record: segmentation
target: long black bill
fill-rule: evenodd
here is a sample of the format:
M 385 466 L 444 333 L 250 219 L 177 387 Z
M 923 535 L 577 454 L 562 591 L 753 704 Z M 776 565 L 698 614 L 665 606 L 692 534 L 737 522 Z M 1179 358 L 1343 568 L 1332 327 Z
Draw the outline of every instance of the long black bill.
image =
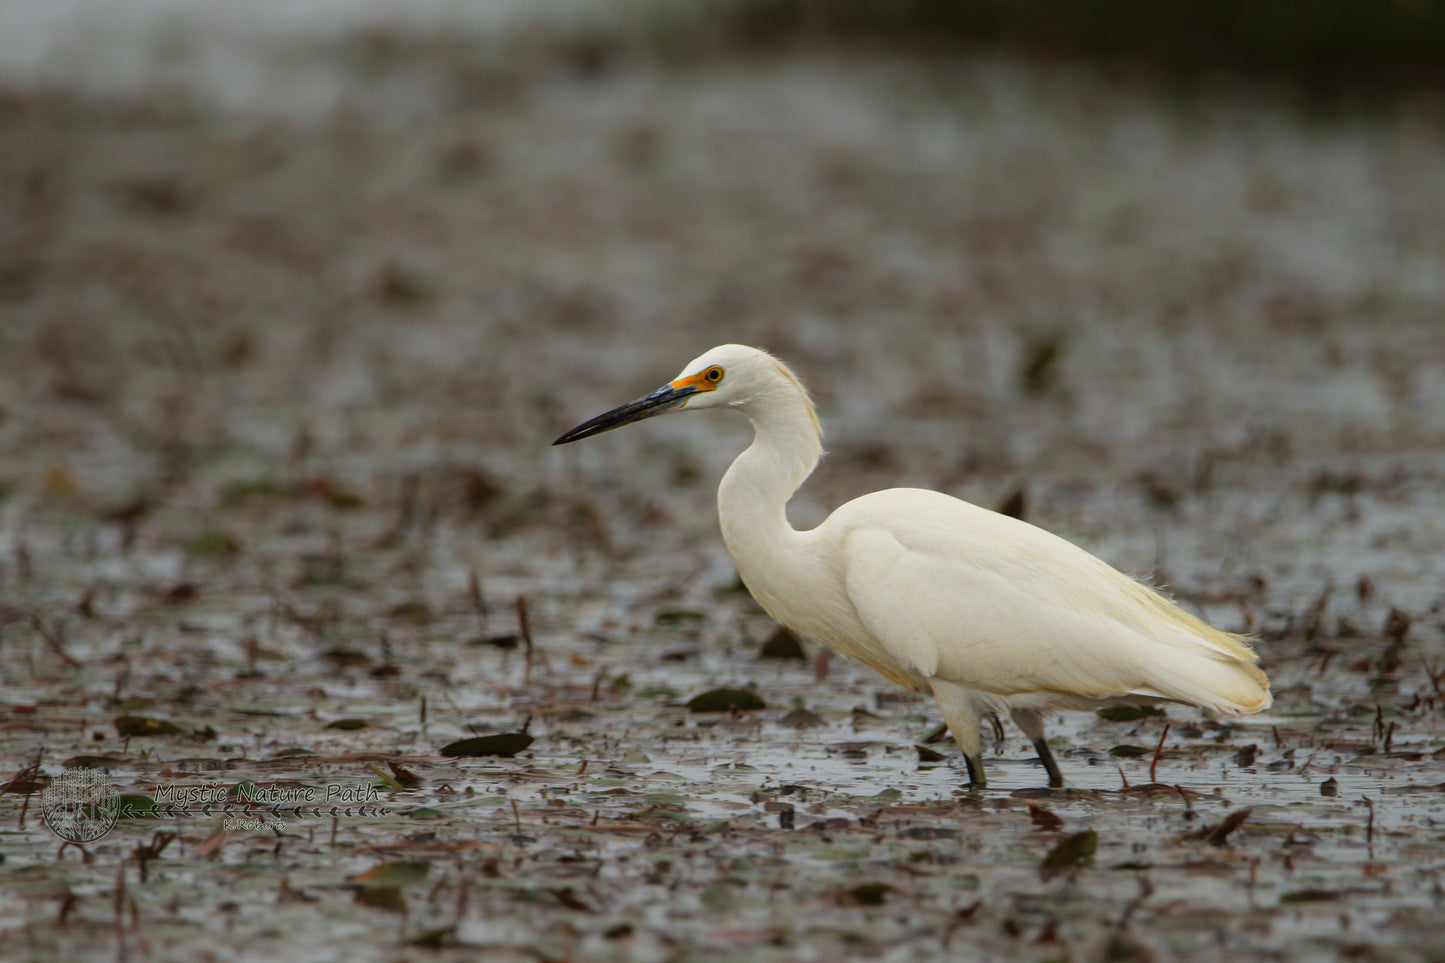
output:
M 613 409 L 581 424 L 556 439 L 552 445 L 564 444 L 585 438 L 634 422 L 665 413 L 683 404 L 688 396 L 696 393 L 697 389 L 691 386 L 676 388 L 666 385 L 641 398 Z

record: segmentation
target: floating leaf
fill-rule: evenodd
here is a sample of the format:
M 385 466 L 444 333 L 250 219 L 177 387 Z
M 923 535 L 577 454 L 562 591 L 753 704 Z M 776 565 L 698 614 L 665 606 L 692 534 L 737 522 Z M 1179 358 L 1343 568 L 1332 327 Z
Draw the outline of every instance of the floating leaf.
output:
M 392 760 L 387 760 L 387 764 L 395 781 L 404 788 L 413 788 L 423 783 L 423 778 L 400 764 Z
M 406 908 L 406 901 L 399 886 L 368 886 L 359 890 L 354 897 L 354 902 L 361 905 L 393 912 L 404 912 Z
M 957 838 L 960 834 L 958 830 L 949 827 L 937 826 L 916 826 L 903 829 L 900 833 L 901 837 L 911 839 L 921 839 L 928 840 Z
M 423 600 L 417 599 L 411 599 L 396 604 L 388 610 L 388 617 L 393 620 L 419 626 L 425 626 L 431 623 L 432 613 L 430 606 Z
M 471 640 L 466 644 L 473 646 L 489 645 L 504 650 L 511 650 L 516 648 L 520 642 L 520 636 L 515 633 L 475 638 Z
M 1043 394 L 1055 385 L 1064 351 L 1064 338 L 1057 334 L 1045 334 L 1032 338 L 1024 349 L 1019 365 L 1019 381 L 1024 393 L 1031 395 Z
M 946 756 L 942 753 L 927 746 L 921 745 L 914 745 L 920 763 L 938 763 L 946 760 Z
M 1158 707 L 1150 706 L 1139 706 L 1121 705 L 1119 706 L 1108 706 L 1097 710 L 1097 714 L 1100 718 L 1113 722 L 1130 722 L 1156 716 L 1165 716 L 1164 711 Z
M 1247 807 L 1229 814 L 1218 824 L 1202 827 L 1180 837 L 1185 840 L 1202 840 L 1216 846 L 1224 846 L 1229 835 L 1243 824 L 1252 812 L 1252 808 Z
M 894 892 L 894 887 L 885 883 L 867 883 L 856 886 L 844 891 L 840 901 L 846 905 L 860 905 L 875 906 L 883 904 L 890 893 Z
M 596 913 L 595 909 L 578 897 L 572 887 L 562 887 L 547 889 L 546 892 L 553 896 L 561 906 L 571 910 L 589 913 Z
M 327 724 L 324 728 L 347 731 L 357 730 L 369 727 L 370 723 L 367 720 L 358 718 L 344 718 L 335 720 Z
M 351 883 L 358 883 L 370 888 L 385 887 L 399 887 L 422 881 L 429 874 L 431 863 L 421 860 L 398 860 L 380 864 L 351 879 Z
M 1064 825 L 1064 820 L 1048 809 L 1033 803 L 1028 803 L 1028 811 L 1033 825 L 1040 830 L 1051 831 L 1057 831 L 1062 829 Z
M 222 503 L 226 505 L 235 505 L 251 500 L 274 499 L 288 495 L 287 487 L 277 480 L 266 478 L 232 480 L 224 484 L 220 489 L 219 496 Z
M 1319 792 L 1321 796 L 1332 797 L 1338 795 L 1338 781 L 1333 777 L 1329 777 L 1319 785 Z
M 726 712 L 734 710 L 757 710 L 766 708 L 766 703 L 755 693 L 749 690 L 730 688 L 720 688 L 701 693 L 687 702 L 686 707 L 692 711 L 701 713 L 718 712 Z
M 377 271 L 372 284 L 372 293 L 376 300 L 394 309 L 412 309 L 431 301 L 436 294 L 430 281 L 412 268 L 398 263 L 392 263 Z
M 231 533 L 218 529 L 210 529 L 193 536 L 185 541 L 183 548 L 186 554 L 192 557 L 214 557 L 237 554 L 241 547 L 239 540 Z
M 1111 937 L 1104 947 L 1103 959 L 1123 963 L 1131 961 L 1135 963 L 1150 963 L 1156 958 L 1153 952 L 1134 942 L 1123 931 L 1116 931 Z
M 351 510 L 363 506 L 364 500 L 358 493 L 326 477 L 308 479 L 304 486 L 304 491 L 307 496 L 314 497 L 324 501 L 332 508 L 340 510 Z
M 1091 829 L 1066 837 L 1055 845 L 1044 858 L 1040 865 L 1041 874 L 1046 878 L 1079 866 L 1091 860 L 1097 848 L 1098 837 L 1096 832 Z
M 791 710 L 778 720 L 780 724 L 797 729 L 814 728 L 826 726 L 826 722 L 822 716 L 814 711 L 801 708 Z
M 370 665 L 373 659 L 365 653 L 358 650 L 341 647 L 333 647 L 322 652 L 322 658 L 342 666 L 361 665 Z
M 145 716 L 121 715 L 113 721 L 119 735 L 123 737 L 139 737 L 185 733 L 185 729 L 178 725 L 169 721 Z
M 451 945 L 454 939 L 455 926 L 447 926 L 424 931 L 412 939 L 408 941 L 409 945 L 430 949 L 440 949 Z
M 806 661 L 806 655 L 800 641 L 796 635 L 784 627 L 779 626 L 769 637 L 760 648 L 758 657 L 772 659 Z
M 450 743 L 440 750 L 443 755 L 454 757 L 461 756 L 488 756 L 511 757 L 524 750 L 535 741 L 532 736 L 524 732 L 511 732 L 464 739 Z
M 168 589 L 162 596 L 162 601 L 167 604 L 178 605 L 194 600 L 199 594 L 199 590 L 195 583 L 189 582 L 181 582 Z
M 921 743 L 930 745 L 944 740 L 948 737 L 949 733 L 946 723 L 940 723 L 927 732 L 920 741 Z
M 1123 744 L 1114 746 L 1108 750 L 1108 754 L 1112 757 L 1119 758 L 1138 758 L 1148 754 L 1152 751 L 1148 748 L 1132 745 Z
M 61 760 L 64 769 L 81 768 L 106 769 L 133 761 L 126 756 L 110 754 L 82 754 Z
M 1345 894 L 1343 892 L 1318 889 L 1308 889 L 1304 890 L 1292 891 L 1280 896 L 1279 901 L 1282 904 L 1337 901 L 1343 898 Z

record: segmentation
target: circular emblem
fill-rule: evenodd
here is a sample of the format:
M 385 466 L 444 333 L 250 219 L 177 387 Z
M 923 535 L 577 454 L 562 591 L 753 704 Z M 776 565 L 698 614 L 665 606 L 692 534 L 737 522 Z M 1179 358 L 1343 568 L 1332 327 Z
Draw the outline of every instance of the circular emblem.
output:
M 72 843 L 83 844 L 100 839 L 113 829 L 118 820 L 120 804 L 118 789 L 101 770 L 86 768 L 63 770 L 40 795 L 44 824 L 60 838 Z

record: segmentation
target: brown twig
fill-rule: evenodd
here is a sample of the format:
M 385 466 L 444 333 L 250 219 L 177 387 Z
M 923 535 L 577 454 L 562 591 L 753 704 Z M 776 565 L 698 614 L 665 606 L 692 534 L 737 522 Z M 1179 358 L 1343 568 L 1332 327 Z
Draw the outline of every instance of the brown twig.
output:
M 1422 666 L 1430 682 L 1436 696 L 1441 698 L 1445 698 L 1445 689 L 1442 689 L 1442 683 L 1445 683 L 1445 670 L 1436 671 L 1429 661 L 1422 659 Z
M 1155 749 L 1149 770 L 1150 782 L 1152 783 L 1156 782 L 1156 768 L 1167 736 L 1170 730 L 1170 723 L 1166 722 L 1164 726 Z
M 64 647 L 64 639 L 58 630 L 54 631 L 43 622 L 38 615 L 28 612 L 28 620 L 50 650 L 61 659 L 68 666 L 72 668 L 78 668 L 83 664 L 67 653 Z
M 535 649 L 531 630 L 527 599 L 524 595 L 517 595 L 516 606 L 519 630 L 525 649 L 524 683 L 530 685 L 532 678 L 533 661 Z
M 485 634 L 490 612 L 484 596 L 480 579 L 474 567 L 468 571 L 468 598 L 478 619 L 479 632 Z
M 1174 788 L 1184 802 L 1186 819 L 1193 819 L 1195 815 L 1187 791 L 1181 786 L 1176 784 Z

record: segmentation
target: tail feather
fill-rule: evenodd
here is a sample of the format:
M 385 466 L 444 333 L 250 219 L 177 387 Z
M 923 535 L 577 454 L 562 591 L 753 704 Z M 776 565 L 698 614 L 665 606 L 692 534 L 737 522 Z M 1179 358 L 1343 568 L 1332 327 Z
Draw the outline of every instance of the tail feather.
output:
M 1195 649 L 1197 656 L 1181 666 L 1161 660 L 1150 665 L 1148 684 L 1136 692 L 1188 703 L 1229 715 L 1251 714 L 1266 709 L 1273 703 L 1268 677 L 1252 660 L 1248 661 L 1201 647 Z
M 1143 634 L 1172 647 L 1175 658 L 1153 658 L 1146 661 L 1151 679 L 1150 688 L 1157 688 L 1164 697 L 1186 702 L 1229 715 L 1254 713 L 1269 707 L 1273 702 L 1268 677 L 1260 667 L 1249 637 L 1217 629 L 1187 611 L 1158 591 L 1131 579 L 1133 590 L 1130 594 L 1141 605 L 1120 614 Z M 1188 654 L 1181 667 L 1176 656 Z

